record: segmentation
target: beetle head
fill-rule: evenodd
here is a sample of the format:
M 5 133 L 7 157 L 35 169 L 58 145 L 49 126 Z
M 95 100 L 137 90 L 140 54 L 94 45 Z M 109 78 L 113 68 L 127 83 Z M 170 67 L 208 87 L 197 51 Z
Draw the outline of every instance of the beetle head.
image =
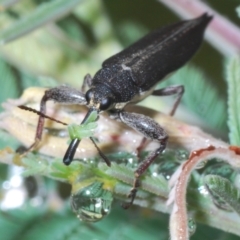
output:
M 98 86 L 100 87 L 94 87 L 90 89 L 86 92 L 85 96 L 87 103 L 88 107 L 95 109 L 99 111 L 104 111 L 113 108 L 114 104 L 114 98 L 112 92 L 106 87 Z

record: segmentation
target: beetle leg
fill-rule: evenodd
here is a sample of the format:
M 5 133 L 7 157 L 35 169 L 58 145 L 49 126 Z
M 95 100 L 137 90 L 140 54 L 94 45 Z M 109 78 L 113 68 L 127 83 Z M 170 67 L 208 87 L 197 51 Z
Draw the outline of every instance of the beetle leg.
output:
M 164 88 L 153 91 L 152 95 L 155 96 L 167 96 L 175 94 L 177 94 L 177 97 L 175 101 L 171 111 L 169 114 L 171 116 L 173 116 L 174 115 L 179 104 L 184 93 L 184 86 L 180 85 L 178 86 L 171 86 Z M 147 141 L 146 137 L 144 137 L 141 142 L 137 149 L 137 155 L 139 156 L 141 151 L 145 146 L 147 142 Z
M 28 152 L 33 149 L 36 148 L 42 137 L 42 135 L 44 124 L 45 117 L 44 116 L 46 113 L 46 105 L 47 101 L 52 100 L 59 103 L 84 105 L 87 103 L 85 97 L 83 93 L 75 89 L 65 86 L 58 86 L 60 87 L 53 88 L 45 91 L 45 93 L 42 98 L 40 104 L 40 112 L 34 143 L 25 151 Z
M 140 154 L 143 149 L 144 149 L 148 142 L 146 137 L 143 137 L 140 144 L 139 145 L 136 149 L 138 160 L 140 158 Z
M 136 195 L 137 191 L 137 188 L 140 186 L 139 179 L 141 176 L 148 168 L 158 155 L 163 152 L 163 151 L 166 147 L 168 137 L 167 134 L 163 128 L 151 118 L 141 114 L 125 112 L 118 112 L 111 115 L 116 119 L 121 121 L 132 128 L 141 133 L 147 138 L 153 140 L 158 141 L 160 145 L 157 149 L 150 153 L 150 154 L 139 166 L 135 172 L 135 179 L 133 185 L 133 187 L 128 197 L 131 198 L 131 202 L 123 206 L 125 208 L 129 208 L 132 204 Z
M 81 89 L 82 92 L 85 93 L 86 93 L 87 88 L 89 88 L 91 86 L 92 82 L 92 78 L 90 74 L 87 74 L 84 78 L 83 83 Z
M 177 97 L 175 101 L 172 109 L 169 115 L 172 116 L 174 115 L 177 108 L 184 93 L 184 86 L 180 85 L 176 85 L 178 86 L 169 86 L 165 88 L 160 89 L 153 91 L 152 95 L 155 96 L 169 96 L 175 94 L 177 94 Z
M 157 90 L 153 91 L 152 95 L 155 96 L 167 96 L 175 94 L 177 94 L 177 98 L 175 101 L 171 111 L 169 114 L 171 116 L 173 116 L 174 115 L 179 104 L 183 95 L 184 91 L 184 86 L 180 85 L 181 86 L 171 86 Z M 137 149 L 137 155 L 139 156 L 141 151 L 145 146 L 147 142 L 147 141 L 146 137 L 144 137 L 141 142 Z

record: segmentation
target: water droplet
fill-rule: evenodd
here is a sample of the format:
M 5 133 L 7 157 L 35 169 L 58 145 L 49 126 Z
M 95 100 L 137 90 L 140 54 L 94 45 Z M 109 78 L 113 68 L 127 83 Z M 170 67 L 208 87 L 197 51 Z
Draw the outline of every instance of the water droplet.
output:
M 201 169 L 205 167 L 207 163 L 207 161 L 203 161 L 199 163 L 198 163 L 196 167 L 196 169 Z
M 187 160 L 189 156 L 189 152 L 185 150 L 181 149 L 179 150 L 177 150 L 176 153 L 177 160 L 182 161 L 183 161 Z
M 7 190 L 11 188 L 11 185 L 9 181 L 4 181 L 2 184 L 2 188 L 5 190 Z
M 108 154 L 107 156 L 113 163 L 113 161 L 117 163 L 118 164 L 125 164 L 125 165 L 130 167 L 133 168 L 138 166 L 138 158 L 135 153 L 133 154 L 127 152 L 121 151 L 118 152 L 113 154 Z
M 21 207 L 23 205 L 26 199 L 26 193 L 23 189 L 19 188 L 11 188 L 11 189 L 5 192 L 4 194 L 4 198 L 2 200 L 1 198 L 1 203 L 0 207 L 2 210 L 6 210 Z
M 179 163 L 174 161 L 169 161 L 165 160 L 159 164 L 152 164 L 152 166 L 150 166 L 150 170 L 153 177 L 156 176 L 160 175 L 160 174 L 164 176 L 166 180 L 169 180 L 174 172 L 175 172 L 179 165 Z
M 16 175 L 15 175 L 11 177 L 10 182 L 11 186 L 16 188 L 21 186 L 23 182 L 23 180 L 22 176 Z
M 39 196 L 37 196 L 35 197 L 30 200 L 30 204 L 34 207 L 38 207 L 42 205 L 44 201 L 43 197 Z
M 102 188 L 103 184 L 102 182 L 96 181 L 95 182 L 86 187 L 84 187 L 79 190 L 71 196 L 71 205 L 73 210 L 82 221 L 91 222 L 95 222 L 100 220 L 110 213 L 112 202 L 113 200 L 112 193 Z
M 191 236 L 195 233 L 197 225 L 196 227 L 196 223 L 194 219 L 190 217 L 188 220 L 188 227 L 189 235 Z
M 200 193 L 201 194 L 205 196 L 209 194 L 208 190 L 204 185 L 200 185 L 202 186 L 198 187 L 198 189 Z

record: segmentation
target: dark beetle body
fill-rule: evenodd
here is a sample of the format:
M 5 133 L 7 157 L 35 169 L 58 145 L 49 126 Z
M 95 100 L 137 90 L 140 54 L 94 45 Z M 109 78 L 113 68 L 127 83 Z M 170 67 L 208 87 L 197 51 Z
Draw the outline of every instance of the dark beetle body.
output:
M 92 79 L 89 74 L 84 78 L 83 90 L 87 84 L 89 88 L 86 94 L 76 89 L 65 86 L 61 86 L 47 90 L 42 98 L 40 106 L 40 115 L 34 144 L 29 149 L 29 150 L 35 147 L 41 139 L 44 125 L 44 118 L 46 111 L 46 102 L 51 100 L 62 103 L 86 105 L 89 109 L 85 117 L 82 121 L 82 124 L 87 122 L 93 112 L 98 114 L 102 111 L 108 111 L 111 117 L 124 123 L 130 127 L 141 133 L 147 138 L 159 142 L 159 147 L 150 153 L 141 163 L 135 172 L 135 180 L 130 194 L 131 202 L 124 207 L 129 207 L 132 203 L 136 195 L 137 189 L 140 185 L 139 178 L 146 170 L 158 155 L 163 152 L 166 147 L 168 136 L 164 129 L 149 117 L 137 113 L 125 112 L 123 108 L 126 104 L 138 102 L 145 98 L 151 94 L 157 96 L 165 96 L 174 94 L 178 95 L 170 115 L 173 115 L 179 103 L 184 91 L 183 86 L 170 86 L 162 89 L 154 90 L 155 85 L 166 77 L 170 73 L 176 70 L 186 63 L 197 51 L 203 39 L 204 31 L 212 17 L 204 14 L 198 18 L 186 21 L 182 21 L 159 29 L 149 34 L 119 53 L 104 61 L 101 68 Z M 68 165 L 72 162 L 76 150 L 81 140 L 75 137 L 71 142 L 63 159 L 64 164 Z M 109 167 L 112 164 L 109 160 L 101 151 L 97 146 L 93 138 L 89 137 L 97 149 L 100 155 Z
M 103 62 L 102 67 L 93 78 L 90 88 L 94 89 L 94 94 L 95 102 L 100 102 L 105 97 L 111 97 L 111 100 L 117 103 L 127 103 L 132 101 L 136 95 L 143 94 L 152 89 L 161 80 L 167 75 L 184 65 L 195 53 L 198 49 L 202 41 L 205 28 L 211 20 L 212 17 L 205 14 L 198 18 L 191 20 L 183 21 L 158 29 L 144 37 L 119 53 L 111 57 Z

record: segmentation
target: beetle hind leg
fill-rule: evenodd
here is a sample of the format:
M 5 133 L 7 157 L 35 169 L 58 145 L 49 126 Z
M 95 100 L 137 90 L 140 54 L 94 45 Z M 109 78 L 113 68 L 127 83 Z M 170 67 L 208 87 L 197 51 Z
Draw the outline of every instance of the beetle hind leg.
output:
M 140 186 L 140 178 L 154 161 L 158 155 L 162 153 L 166 147 L 168 138 L 167 134 L 163 128 L 151 118 L 143 115 L 142 114 L 123 112 L 119 112 L 112 115 L 114 118 L 119 120 L 141 133 L 147 138 L 153 140 L 158 141 L 160 146 L 155 150 L 150 153 L 146 158 L 139 166 L 135 172 L 135 177 L 134 181 L 133 186 L 128 197 L 131 199 L 129 203 L 122 205 L 125 209 L 129 208 L 132 204 L 136 196 L 138 187 Z
M 140 178 L 143 174 L 154 161 L 158 155 L 162 153 L 165 150 L 167 142 L 167 136 L 161 140 L 160 143 L 160 147 L 150 154 L 140 165 L 135 172 L 135 177 L 134 181 L 133 186 L 128 197 L 129 198 L 131 199 L 130 202 L 122 205 L 124 209 L 128 209 L 133 203 L 137 193 L 138 187 L 140 187 Z
M 173 106 L 169 114 L 171 116 L 173 116 L 175 113 L 179 104 L 184 93 L 184 86 L 180 85 L 175 85 L 173 86 L 169 86 L 165 88 L 160 89 L 153 91 L 152 95 L 155 96 L 168 96 L 176 94 L 177 96 Z

